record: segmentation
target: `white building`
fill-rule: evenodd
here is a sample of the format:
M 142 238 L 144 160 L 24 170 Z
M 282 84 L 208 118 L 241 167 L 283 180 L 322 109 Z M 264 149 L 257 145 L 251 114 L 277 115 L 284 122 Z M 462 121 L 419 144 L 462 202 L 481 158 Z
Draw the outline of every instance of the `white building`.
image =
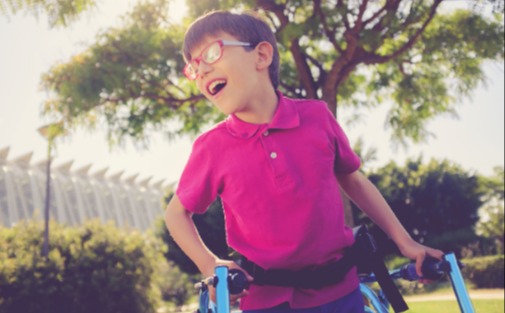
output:
M 89 219 L 99 219 L 103 222 L 114 221 L 117 226 L 123 228 L 143 230 L 151 227 L 155 219 L 163 215 L 163 196 L 168 187 L 162 187 L 162 181 L 149 185 L 150 178 L 140 182 L 136 181 L 138 174 L 122 179 L 123 171 L 106 177 L 107 169 L 103 169 L 90 174 L 91 164 L 75 170 L 71 170 L 73 161 L 55 167 L 51 166 L 51 193 L 50 218 L 62 224 L 71 226 L 80 224 Z M 13 159 L 8 159 L 9 147 L 0 149 L 0 225 L 9 227 L 25 219 L 33 219 L 42 220 L 45 200 L 47 161 L 31 165 L 32 152 Z

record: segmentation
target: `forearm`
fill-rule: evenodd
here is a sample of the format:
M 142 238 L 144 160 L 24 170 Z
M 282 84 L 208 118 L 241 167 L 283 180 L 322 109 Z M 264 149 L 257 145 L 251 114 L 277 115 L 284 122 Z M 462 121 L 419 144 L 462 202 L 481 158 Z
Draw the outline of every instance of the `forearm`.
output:
M 177 196 L 174 196 L 167 207 L 165 218 L 166 225 L 172 237 L 185 254 L 194 262 L 202 273 L 207 276 L 212 275 L 218 257 L 209 250 L 203 242 L 194 224 L 189 211 L 185 210 Z
M 401 245 L 406 242 L 412 240 L 410 236 L 398 219 L 384 198 L 373 184 L 362 174 L 358 172 L 348 175 L 338 175 L 339 182 L 342 188 L 352 201 L 384 231 L 397 245 Z
M 435 258 L 442 259 L 443 251 L 424 246 L 414 241 L 402 225 L 392 210 L 378 190 L 363 174 L 356 172 L 348 175 L 336 175 L 342 188 L 356 205 L 370 217 L 396 244 L 404 256 L 416 260 L 416 270 L 418 275 L 422 276 L 422 265 L 423 261 L 427 255 Z

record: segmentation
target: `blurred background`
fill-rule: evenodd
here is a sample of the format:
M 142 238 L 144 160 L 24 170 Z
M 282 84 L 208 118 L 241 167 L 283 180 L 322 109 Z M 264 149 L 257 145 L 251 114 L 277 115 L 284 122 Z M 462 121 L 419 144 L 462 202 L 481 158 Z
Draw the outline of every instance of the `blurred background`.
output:
M 190 154 L 191 144 L 198 134 L 223 118 L 181 74 L 184 63 L 180 50 L 185 29 L 196 17 L 211 9 L 258 10 L 276 32 L 281 58 L 281 89 L 287 96 L 325 99 L 364 162 L 362 170 L 378 187 L 415 240 L 455 253 L 470 263 L 465 274 L 473 288 L 503 288 L 504 116 L 504 53 L 503 0 L 347 2 L 292 0 L 281 1 L 165 0 L 68 0 L 54 1 L 0 0 L 0 226 L 0 294 L 0 312 L 116 312 L 143 312 L 177 310 L 192 300 L 191 282 L 199 279 L 196 268 L 172 241 L 163 224 L 163 210 Z M 223 258 L 230 253 L 224 234 L 220 199 L 216 199 L 205 215 L 194 219 L 208 246 Z M 396 251 L 386 237 L 358 210 L 349 206 L 346 219 L 349 224 L 369 223 L 387 255 Z M 116 280 L 102 297 L 93 291 L 112 279 L 96 268 L 108 268 Z M 402 286 L 404 292 L 427 292 L 427 287 L 416 285 Z M 37 297 L 40 307 L 28 306 L 22 294 Z M 125 295 L 116 307 L 109 303 L 118 289 Z M 47 211 L 51 220 L 50 227 L 41 225 Z M 388 261 L 393 265 L 406 261 L 391 256 Z M 140 293 L 137 286 L 157 286 Z M 81 281 L 85 292 L 69 282 Z M 345 36 L 355 26 L 353 41 Z M 481 311 L 500 312 L 485 306 Z M 44 242 L 50 242 L 46 250 L 40 250 Z M 503 308 L 503 296 L 496 306 Z M 49 238 L 41 235 L 50 228 Z M 50 303 L 63 303 L 58 309 Z M 345 52 L 357 51 L 349 57 Z

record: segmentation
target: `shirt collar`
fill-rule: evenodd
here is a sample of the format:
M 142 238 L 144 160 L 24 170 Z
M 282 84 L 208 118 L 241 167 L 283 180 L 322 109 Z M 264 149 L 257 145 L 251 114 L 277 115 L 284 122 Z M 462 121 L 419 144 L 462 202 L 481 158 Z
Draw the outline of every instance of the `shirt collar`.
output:
M 226 125 L 229 132 L 234 136 L 242 138 L 250 138 L 258 132 L 260 128 L 266 127 L 268 129 L 288 129 L 298 127 L 300 123 L 299 115 L 296 107 L 291 99 L 285 97 L 282 93 L 278 91 L 279 102 L 271 122 L 268 124 L 253 124 L 241 120 L 232 113 L 226 120 Z

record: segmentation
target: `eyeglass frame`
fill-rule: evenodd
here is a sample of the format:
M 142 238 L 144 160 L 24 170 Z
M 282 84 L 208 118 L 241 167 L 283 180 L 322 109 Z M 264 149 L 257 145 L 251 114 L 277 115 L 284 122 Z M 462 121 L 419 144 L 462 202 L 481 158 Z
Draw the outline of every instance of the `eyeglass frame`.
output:
M 223 40 L 216 40 L 207 45 L 202 51 L 198 57 L 192 59 L 184 65 L 183 74 L 190 80 L 196 80 L 198 77 L 198 72 L 193 70 L 194 74 L 190 73 L 193 61 L 197 63 L 195 68 L 203 61 L 206 65 L 211 65 L 219 61 L 223 55 L 223 46 L 233 46 L 252 47 L 253 45 L 252 43 L 239 41 Z M 219 56 L 214 61 L 210 62 L 206 62 L 203 58 L 204 53 L 207 51 L 208 48 L 217 43 L 219 44 L 220 52 Z

